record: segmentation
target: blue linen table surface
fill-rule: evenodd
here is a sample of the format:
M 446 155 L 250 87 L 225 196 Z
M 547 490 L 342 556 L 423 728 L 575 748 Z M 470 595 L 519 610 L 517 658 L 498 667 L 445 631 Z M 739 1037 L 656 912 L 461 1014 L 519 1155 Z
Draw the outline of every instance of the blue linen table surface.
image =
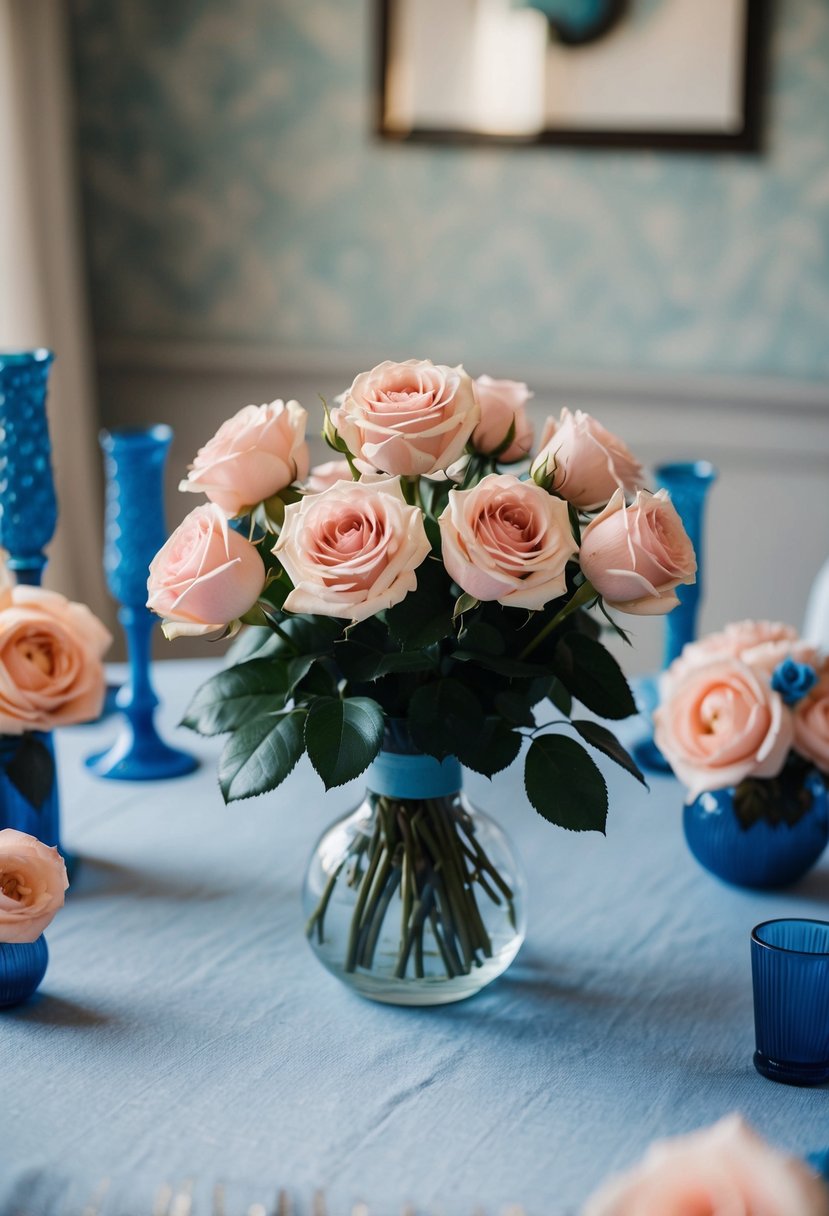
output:
M 653 777 L 651 795 L 610 765 L 611 809 L 607 836 L 569 834 L 544 823 L 524 798 L 519 765 L 489 781 L 469 775 L 469 796 L 500 819 L 524 857 L 530 881 L 528 938 L 507 975 L 467 1003 L 423 1010 L 376 1006 L 352 994 L 322 969 L 305 943 L 299 897 L 305 862 L 321 829 L 359 799 L 361 782 L 326 794 L 305 761 L 274 794 L 225 808 L 215 779 L 216 740 L 185 739 L 204 762 L 199 772 L 176 782 L 115 785 L 87 774 L 81 760 L 115 733 L 112 720 L 58 733 L 66 845 L 82 859 L 67 906 L 48 932 L 52 963 L 35 1002 L 0 1016 L 3 1099 L 0 1118 L 0 1214 L 79 1216 L 90 1203 L 101 1216 L 149 1216 L 162 1185 L 192 1184 L 193 1215 L 210 1214 L 215 1183 L 225 1184 L 227 1216 L 286 1189 L 302 1214 L 321 1187 L 333 1216 L 364 1200 L 373 1216 L 397 1214 L 408 1201 L 419 1212 L 461 1216 L 518 1205 L 530 1216 L 572 1214 L 607 1173 L 632 1163 L 655 1137 L 687 1131 L 737 1109 L 775 1144 L 802 1154 L 829 1144 L 828 1093 L 776 1085 L 755 1073 L 749 945 L 750 927 L 772 916 L 827 916 L 829 873 L 826 862 L 788 893 L 754 894 L 720 885 L 693 862 L 682 839 L 680 787 L 669 777 Z M 158 666 L 166 731 L 214 664 L 184 660 Z

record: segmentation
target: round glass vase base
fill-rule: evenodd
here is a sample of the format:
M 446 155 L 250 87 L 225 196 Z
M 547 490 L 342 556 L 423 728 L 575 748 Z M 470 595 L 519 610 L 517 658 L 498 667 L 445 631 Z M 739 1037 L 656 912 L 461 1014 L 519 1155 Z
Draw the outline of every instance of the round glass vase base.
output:
M 42 935 L 33 943 L 0 943 L 0 1008 L 10 1008 L 18 1005 L 29 999 L 35 993 L 43 979 L 48 965 L 48 951 L 45 939 Z
M 704 793 L 684 808 L 683 824 L 686 841 L 693 856 L 706 870 L 731 885 L 750 889 L 769 890 L 790 886 L 803 878 L 819 859 L 829 841 L 829 799 L 825 784 L 815 769 L 807 774 L 804 785 L 812 795 L 812 806 L 793 825 L 785 821 L 773 824 L 761 818 L 745 829 L 739 822 L 734 809 L 734 790 L 726 789 Z
M 829 1082 L 829 1062 L 816 1064 L 804 1064 L 778 1061 L 767 1056 L 759 1051 L 755 1051 L 753 1059 L 755 1068 L 763 1076 L 771 1080 L 794 1086 L 803 1087 L 819 1086 Z
M 523 942 L 523 938 L 495 958 L 487 960 L 479 967 L 475 967 L 467 974 L 448 979 L 444 976 L 400 979 L 387 975 L 375 975 L 369 972 L 348 972 L 324 959 L 319 959 L 329 972 L 347 987 L 362 997 L 379 1003 L 407 1007 L 424 1007 L 445 1005 L 459 1002 L 474 996 L 505 972 L 516 956 Z
M 123 737 L 119 737 L 111 747 L 102 752 L 91 755 L 85 759 L 86 766 L 97 776 L 108 779 L 130 781 L 173 779 L 191 774 L 198 768 L 198 760 L 190 754 L 171 747 L 159 739 L 153 742 L 144 741 L 140 747 L 135 746 L 133 736 L 129 733 Z

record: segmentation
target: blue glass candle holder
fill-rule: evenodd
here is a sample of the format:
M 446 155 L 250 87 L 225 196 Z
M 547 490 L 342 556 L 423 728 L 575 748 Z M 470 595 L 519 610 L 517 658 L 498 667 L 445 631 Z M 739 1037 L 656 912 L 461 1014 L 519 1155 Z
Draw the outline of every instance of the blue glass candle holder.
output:
M 42 981 L 48 965 L 48 951 L 45 939 L 42 935 L 31 943 L 0 943 L 0 1008 L 12 1007 L 21 1003 L 33 995 Z
M 165 779 L 187 775 L 198 766 L 193 755 L 170 746 L 161 739 L 153 722 L 158 701 L 151 682 L 151 638 L 158 619 L 146 608 L 148 570 L 151 560 L 166 541 L 163 500 L 163 472 L 173 433 L 169 426 L 159 425 L 143 430 L 102 431 L 100 438 L 105 463 L 106 487 L 104 568 L 109 589 L 120 605 L 118 614 L 128 642 L 129 678 L 116 697 L 116 705 L 123 715 L 121 732 L 113 745 L 105 752 L 88 757 L 87 764 L 98 776 L 123 780 Z
M 54 534 L 57 521 L 57 505 L 51 463 L 51 450 L 46 412 L 48 379 L 54 356 L 48 349 L 0 354 L 0 544 L 9 554 L 9 566 L 20 583 L 38 586 L 47 560 L 44 551 Z
M 751 936 L 751 951 L 756 1039 L 755 1066 L 760 1073 L 770 1079 L 801 1086 L 822 1084 L 829 1081 L 829 922 L 792 918 L 767 921 L 755 927 Z
M 657 466 L 654 471 L 658 486 L 667 490 L 694 548 L 697 560 L 696 582 L 692 585 L 682 585 L 677 588 L 678 606 L 666 616 L 663 669 L 667 668 L 681 652 L 686 643 L 696 640 L 699 609 L 703 593 L 704 537 L 705 506 L 709 489 L 718 476 L 716 468 L 708 461 L 699 461 L 668 463 Z M 653 740 L 651 718 L 659 702 L 658 676 L 646 676 L 637 681 L 636 697 L 638 709 L 648 723 L 648 732 L 633 749 L 640 767 L 657 772 L 670 772 L 670 767 Z

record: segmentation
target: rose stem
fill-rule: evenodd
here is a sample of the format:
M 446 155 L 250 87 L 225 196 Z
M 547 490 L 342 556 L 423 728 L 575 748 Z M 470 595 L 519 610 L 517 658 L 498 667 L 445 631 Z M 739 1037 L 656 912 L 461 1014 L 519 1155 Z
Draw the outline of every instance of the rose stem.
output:
M 391 874 L 382 895 L 378 901 L 365 943 L 362 951 L 361 964 L 364 968 L 371 969 L 377 942 L 391 901 L 401 880 L 402 868 L 401 863 L 395 863 L 391 870 Z
M 370 860 L 363 877 L 352 917 L 346 955 L 345 972 L 353 972 L 356 968 L 356 963 L 359 933 L 363 910 L 378 866 L 382 849 L 379 844 L 380 838 L 380 826 L 379 818 L 375 826 L 370 847 Z
M 348 859 L 347 855 L 332 873 L 327 882 L 321 898 L 306 927 L 306 937 L 311 938 L 316 924 L 319 944 L 323 943 L 324 917 L 338 878 Z
M 437 829 L 445 843 L 445 854 L 455 874 L 455 882 L 462 911 L 460 920 L 475 941 L 475 950 L 471 952 L 477 964 L 476 950 L 481 949 L 486 957 L 491 957 L 492 953 L 491 943 L 479 910 L 472 881 L 466 867 L 462 851 L 462 843 L 458 835 L 456 819 L 451 807 L 436 800 L 432 805 L 433 818 Z
M 422 896 L 415 900 L 412 921 L 407 933 L 406 938 L 396 972 L 396 978 L 404 978 L 409 956 L 417 934 L 420 929 L 421 952 L 422 950 L 422 924 L 429 913 L 434 900 L 434 893 L 431 883 L 427 881 L 423 889 Z M 421 965 L 420 978 L 422 978 L 422 953 L 421 956 Z
M 472 954 L 466 923 L 462 897 L 456 888 L 455 876 L 447 862 L 447 852 L 439 847 L 428 825 L 424 822 L 418 829 L 433 858 L 436 893 L 440 913 L 445 929 L 447 948 L 458 971 L 467 974 L 471 968 Z M 454 938 L 457 938 L 463 958 L 462 964 L 454 946 Z

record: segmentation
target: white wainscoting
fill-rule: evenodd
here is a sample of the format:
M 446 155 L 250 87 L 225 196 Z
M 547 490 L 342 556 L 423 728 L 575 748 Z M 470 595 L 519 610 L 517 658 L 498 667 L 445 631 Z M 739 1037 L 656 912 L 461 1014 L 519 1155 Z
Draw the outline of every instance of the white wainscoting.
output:
M 526 379 L 535 392 L 532 406 L 538 422 L 564 405 L 587 409 L 624 437 L 646 464 L 669 459 L 709 458 L 720 470 L 720 478 L 710 496 L 707 533 L 704 631 L 744 616 L 765 616 L 800 624 L 811 581 L 829 552 L 829 386 L 774 380 L 742 380 L 542 370 L 504 366 L 484 368 L 492 375 Z M 329 400 L 349 384 L 355 372 L 378 361 L 371 353 L 355 356 L 315 352 L 284 354 L 270 348 L 111 340 L 100 344 L 98 364 L 102 416 L 107 425 L 142 425 L 165 420 L 175 428 L 176 438 L 170 461 L 168 511 L 171 526 L 194 505 L 193 497 L 174 494 L 175 485 L 194 452 L 227 416 L 246 403 L 296 397 L 321 424 L 320 393 Z M 620 656 L 631 673 L 656 666 L 660 658 L 662 622 L 628 617 L 623 623 L 633 629 L 636 648 Z M 327 459 L 321 439 L 315 445 L 315 458 Z

